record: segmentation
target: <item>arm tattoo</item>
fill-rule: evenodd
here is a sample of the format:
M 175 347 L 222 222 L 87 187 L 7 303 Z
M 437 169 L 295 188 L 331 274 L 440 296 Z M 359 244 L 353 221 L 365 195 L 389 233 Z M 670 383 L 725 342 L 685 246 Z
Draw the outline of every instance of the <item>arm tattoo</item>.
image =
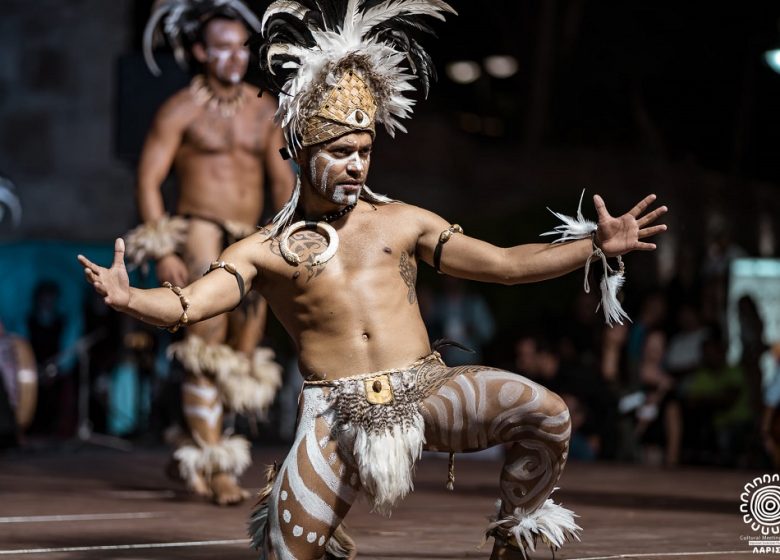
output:
M 323 253 L 328 248 L 324 238 L 318 233 L 314 231 L 298 231 L 289 238 L 289 248 L 301 257 L 301 263 L 305 268 L 308 274 L 306 281 L 307 283 L 314 278 L 321 274 L 325 270 L 327 263 L 314 266 L 314 258 Z M 278 240 L 273 240 L 271 247 L 272 252 L 282 258 Z
M 401 276 L 408 289 L 407 298 L 410 304 L 414 304 L 417 300 L 416 295 L 415 286 L 417 271 L 407 252 L 403 251 L 401 255 L 399 268 Z

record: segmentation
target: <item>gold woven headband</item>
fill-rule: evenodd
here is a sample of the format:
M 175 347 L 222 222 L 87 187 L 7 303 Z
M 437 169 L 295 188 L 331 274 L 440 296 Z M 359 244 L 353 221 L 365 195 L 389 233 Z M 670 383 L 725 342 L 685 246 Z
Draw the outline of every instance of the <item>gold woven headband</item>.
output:
M 375 137 L 375 117 L 377 109 L 377 104 L 368 86 L 360 75 L 355 70 L 346 70 L 336 85 L 332 88 L 314 115 L 307 120 L 304 130 L 302 141 L 302 146 L 308 146 L 327 141 L 347 133 L 358 131 L 366 131 Z

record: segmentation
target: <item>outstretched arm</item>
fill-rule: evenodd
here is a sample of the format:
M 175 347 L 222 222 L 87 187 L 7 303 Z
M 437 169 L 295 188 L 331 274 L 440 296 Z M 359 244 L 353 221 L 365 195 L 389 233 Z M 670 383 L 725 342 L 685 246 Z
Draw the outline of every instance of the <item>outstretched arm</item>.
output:
M 184 308 L 181 298 L 169 288 L 139 289 L 130 286 L 124 260 L 124 243 L 121 238 L 116 240 L 114 258 L 111 268 L 104 268 L 79 255 L 78 260 L 84 267 L 86 278 L 109 306 L 150 324 L 162 327 L 173 327 L 181 321 Z M 213 272 L 182 288 L 181 295 L 189 304 L 186 311 L 188 323 L 201 321 L 233 309 L 241 299 L 237 281 L 233 274 L 221 269 Z M 257 263 L 252 262 L 252 247 L 257 241 L 256 236 L 251 236 L 231 246 L 220 256 L 220 260 L 233 265 L 242 278 L 245 286 L 250 286 L 257 273 Z
M 450 275 L 471 280 L 500 283 L 510 285 L 540 281 L 561 276 L 582 267 L 593 252 L 593 242 L 587 239 L 557 244 L 541 243 L 525 244 L 507 248 L 501 248 L 466 235 L 456 234 L 442 248 L 441 271 Z M 627 213 L 619 217 L 611 216 L 600 196 L 596 195 L 593 200 L 598 214 L 598 226 L 596 242 L 607 256 L 622 255 L 635 250 L 652 251 L 657 247 L 642 240 L 666 230 L 666 225 L 650 225 L 668 210 L 664 205 L 648 213 L 644 213 L 655 200 L 655 195 L 647 196 Z M 451 225 L 435 214 L 421 211 L 420 217 L 422 233 L 418 241 L 418 253 L 425 262 L 433 265 L 433 255 L 441 233 Z

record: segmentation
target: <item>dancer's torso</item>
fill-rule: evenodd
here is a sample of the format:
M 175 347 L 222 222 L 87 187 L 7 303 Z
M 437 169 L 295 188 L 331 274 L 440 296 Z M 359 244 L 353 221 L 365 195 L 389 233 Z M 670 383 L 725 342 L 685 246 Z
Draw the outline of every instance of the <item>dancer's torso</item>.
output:
M 196 104 L 188 89 L 180 93 L 181 102 L 189 104 L 193 117 L 183 134 L 175 157 L 174 164 L 179 190 L 179 199 L 177 213 L 206 216 L 219 221 L 232 221 L 252 225 L 257 224 L 262 214 L 263 202 L 264 159 L 270 133 L 273 127 L 274 104 L 267 98 L 258 98 L 256 89 L 244 84 L 244 104 L 234 116 L 226 117 L 218 112 Z
M 263 235 L 258 233 L 247 240 L 256 242 L 261 270 L 255 283 L 298 346 L 301 371 L 307 377 L 332 379 L 361 373 L 402 367 L 430 353 L 428 337 L 420 312 L 414 287 L 418 264 L 415 251 L 420 229 L 414 225 L 414 207 L 402 204 L 379 205 L 374 208 L 362 200 L 349 216 L 336 224 L 340 242 L 336 255 L 324 265 L 312 266 L 309 259 L 325 250 L 324 236 L 310 230 L 299 231 L 290 238 L 289 247 L 300 255 L 302 263 L 296 268 L 281 257 L 277 241 L 262 243 Z

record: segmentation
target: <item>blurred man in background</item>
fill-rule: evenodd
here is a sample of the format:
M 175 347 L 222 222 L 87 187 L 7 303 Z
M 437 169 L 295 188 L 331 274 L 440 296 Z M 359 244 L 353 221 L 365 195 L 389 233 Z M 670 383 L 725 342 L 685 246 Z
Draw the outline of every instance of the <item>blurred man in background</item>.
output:
M 243 82 L 249 61 L 248 28 L 260 25 L 250 10 L 238 0 L 220 1 L 170 0 L 156 3 L 145 33 L 145 53 L 152 72 L 158 71 L 151 54 L 151 43 L 160 22 L 179 62 L 200 69 L 189 86 L 175 94 L 160 107 L 146 140 L 139 163 L 137 194 L 143 224 L 128 236 L 128 251 L 135 263 L 154 258 L 159 281 L 183 286 L 203 274 L 226 246 L 254 232 L 262 216 L 266 185 L 277 208 L 287 200 L 295 180 L 291 168 L 278 154 L 284 144 L 281 131 L 272 123 L 277 104 L 268 95 L 258 99 L 258 89 Z M 238 412 L 261 414 L 270 406 L 280 382 L 280 370 L 270 350 L 256 348 L 263 334 L 267 308 L 262 298 L 250 296 L 234 311 L 189 328 L 184 341 L 171 346 L 170 351 L 186 369 L 182 395 L 184 415 L 192 438 L 180 443 L 171 472 L 179 474 L 196 494 L 212 497 L 219 504 L 237 503 L 249 495 L 238 486 L 236 477 L 251 463 L 246 439 L 222 436 L 222 404 Z M 166 214 L 160 188 L 172 168 L 177 175 L 179 194 L 175 218 Z

